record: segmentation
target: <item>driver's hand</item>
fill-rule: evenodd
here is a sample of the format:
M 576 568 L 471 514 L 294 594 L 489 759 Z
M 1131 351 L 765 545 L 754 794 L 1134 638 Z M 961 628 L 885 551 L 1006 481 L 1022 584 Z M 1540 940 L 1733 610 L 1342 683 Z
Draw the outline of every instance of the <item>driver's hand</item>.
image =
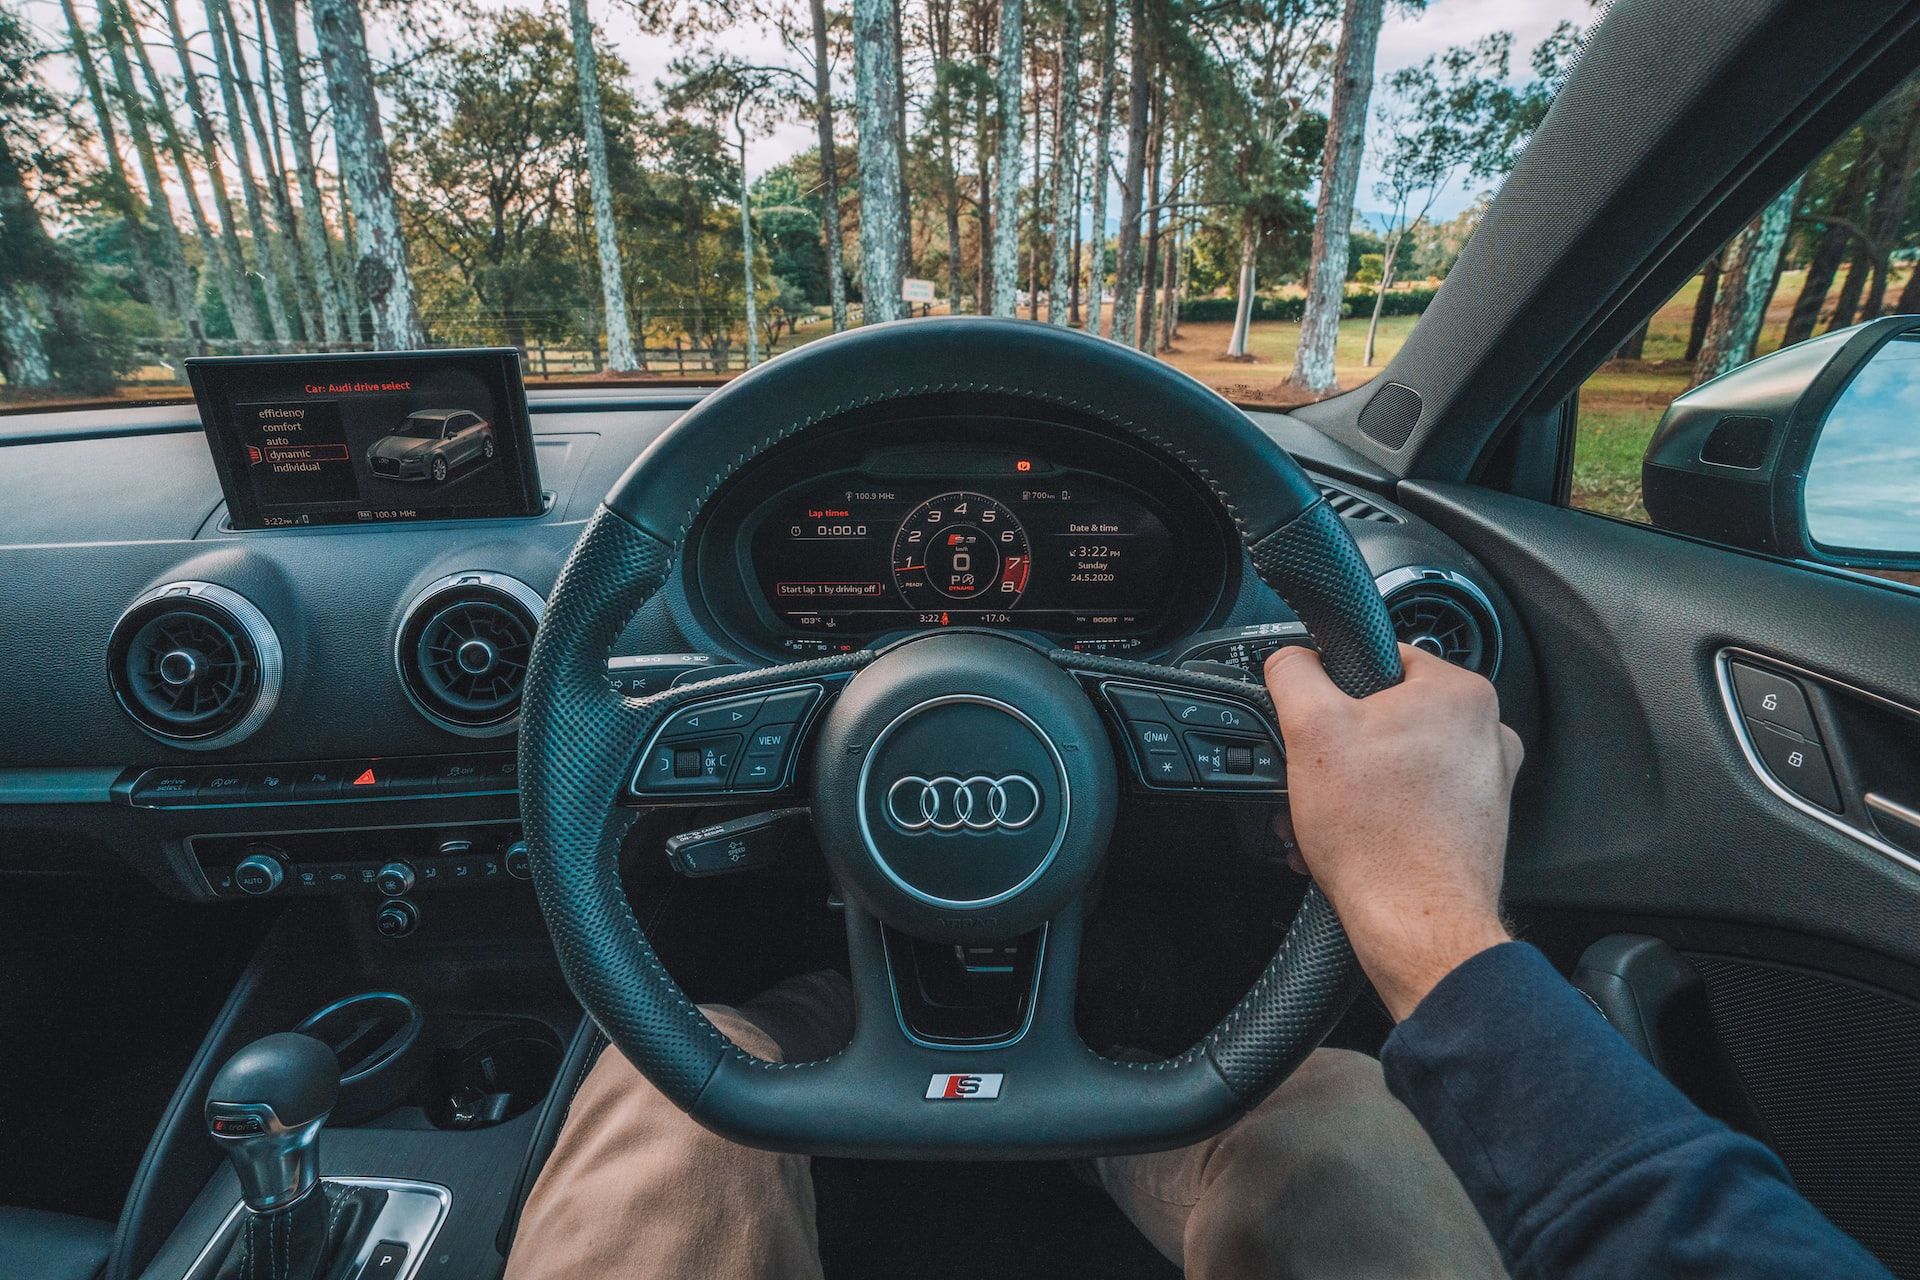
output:
M 1500 721 L 1497 693 L 1487 679 L 1403 644 L 1404 682 L 1360 700 L 1347 696 L 1330 681 L 1315 650 L 1283 647 L 1266 662 L 1265 675 L 1286 744 L 1292 833 L 1306 865 L 1344 922 L 1357 957 L 1396 1021 L 1405 1018 L 1440 979 L 1471 955 L 1509 939 L 1499 908 L 1511 788 L 1524 753 L 1517 735 Z

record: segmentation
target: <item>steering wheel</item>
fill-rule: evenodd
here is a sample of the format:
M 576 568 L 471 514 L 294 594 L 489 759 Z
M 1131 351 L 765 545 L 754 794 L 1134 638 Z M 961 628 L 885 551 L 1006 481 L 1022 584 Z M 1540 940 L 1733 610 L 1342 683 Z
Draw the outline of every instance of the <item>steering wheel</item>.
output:
M 810 343 L 733 381 L 703 400 L 641 454 L 586 525 L 554 585 L 532 650 L 519 734 L 521 811 L 539 900 L 571 989 L 617 1048 L 677 1105 L 710 1129 L 745 1144 L 786 1151 L 892 1158 L 1046 1158 L 1169 1148 L 1216 1131 L 1266 1095 L 1319 1043 L 1360 987 L 1358 968 L 1335 912 L 1314 887 L 1255 986 L 1208 1035 L 1175 1059 L 1119 1062 L 1088 1049 L 1073 1026 L 1084 893 L 1106 852 L 1123 771 L 1150 785 L 1129 735 L 1140 706 L 1203 710 L 1250 751 L 1180 789 L 1201 799 L 1282 793 L 1270 701 L 1248 683 L 1098 655 L 1042 650 L 1011 636 L 955 631 L 718 678 L 636 699 L 615 692 L 604 665 L 617 634 L 667 580 L 683 538 L 707 499 L 742 466 L 799 432 L 906 398 L 982 396 L 1093 422 L 1177 458 L 1210 486 L 1235 521 L 1258 574 L 1299 614 L 1337 685 L 1360 697 L 1400 681 L 1396 638 L 1368 568 L 1338 517 L 1290 457 L 1230 403 L 1171 367 L 1107 340 L 1029 321 L 953 317 L 875 325 Z M 805 780 L 821 848 L 845 901 L 857 1029 L 849 1046 L 823 1061 L 774 1064 L 737 1049 L 702 1015 L 660 963 L 617 877 L 621 842 L 650 796 L 735 801 L 793 792 Z M 989 1047 L 941 1043 L 910 1033 L 897 1004 L 886 934 L 962 943 L 1000 942 L 1039 931 L 1043 940 L 1023 1029 Z M 698 737 L 737 723 L 758 732 L 773 714 L 781 743 L 769 778 L 748 780 L 736 737 Z

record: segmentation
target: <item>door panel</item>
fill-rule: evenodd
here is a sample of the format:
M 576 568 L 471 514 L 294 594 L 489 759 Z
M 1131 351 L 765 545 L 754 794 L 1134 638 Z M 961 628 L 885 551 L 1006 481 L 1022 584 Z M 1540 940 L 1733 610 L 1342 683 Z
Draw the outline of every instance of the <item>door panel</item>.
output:
M 1920 863 L 1863 802 L 1868 792 L 1920 797 L 1920 728 L 1899 709 L 1920 706 L 1920 593 L 1753 557 L 1616 521 L 1466 486 L 1403 483 L 1399 500 L 1461 542 L 1490 569 L 1524 620 L 1541 682 L 1540 719 L 1517 789 L 1507 884 L 1521 930 L 1567 968 L 1587 945 L 1613 931 L 1651 934 L 1671 942 L 1704 978 L 1714 1032 L 1764 1136 L 1811 1200 L 1903 1277 L 1920 1277 Z M 1797 718 L 1789 699 L 1767 708 L 1765 684 L 1734 692 L 1720 672 L 1730 650 L 1773 672 L 1798 676 L 1809 697 L 1810 725 L 1833 750 L 1835 805 L 1799 803 L 1749 757 L 1730 707 Z M 1844 829 L 1864 825 L 1872 843 Z

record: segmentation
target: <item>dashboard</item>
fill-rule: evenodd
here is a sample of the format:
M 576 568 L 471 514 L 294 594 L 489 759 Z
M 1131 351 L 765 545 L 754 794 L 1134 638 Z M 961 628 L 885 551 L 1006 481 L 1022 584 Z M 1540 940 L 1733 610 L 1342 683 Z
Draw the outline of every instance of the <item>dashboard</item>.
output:
M 841 432 L 770 453 L 717 498 L 690 538 L 689 575 L 715 628 L 753 653 L 782 657 L 851 650 L 893 633 L 960 626 L 1023 631 L 1085 651 L 1136 654 L 1160 650 L 1176 636 L 1202 628 L 1238 584 L 1239 555 L 1219 505 L 1176 463 L 1082 427 L 1010 417 L 908 419 Z
M 135 874 L 173 895 L 211 901 L 257 893 L 361 893 L 375 912 L 388 885 L 415 878 L 407 894 L 517 880 L 514 719 L 524 655 L 565 556 L 618 477 L 701 395 L 697 390 L 529 393 L 529 433 L 541 500 L 529 515 L 249 527 L 228 508 L 205 428 L 191 405 L 73 411 L 0 417 L 0 576 L 8 606 L 9 676 L 0 682 L 0 872 Z M 1009 405 L 973 400 L 967 414 L 900 411 L 819 427 L 762 455 L 704 502 L 667 583 L 611 644 L 609 683 L 636 696 L 724 671 L 874 644 L 928 627 L 992 627 L 1066 647 L 1251 677 L 1272 647 L 1301 638 L 1299 622 L 1252 570 L 1225 509 L 1178 460 L 1064 415 L 1042 422 Z M 1504 705 L 1525 707 L 1531 683 L 1523 647 L 1498 645 L 1512 614 L 1466 551 L 1369 487 L 1318 475 L 1401 620 L 1497 677 Z M 1316 432 L 1275 413 L 1253 418 L 1306 464 L 1349 475 L 1359 466 Z M 505 468 L 463 463 L 474 477 Z

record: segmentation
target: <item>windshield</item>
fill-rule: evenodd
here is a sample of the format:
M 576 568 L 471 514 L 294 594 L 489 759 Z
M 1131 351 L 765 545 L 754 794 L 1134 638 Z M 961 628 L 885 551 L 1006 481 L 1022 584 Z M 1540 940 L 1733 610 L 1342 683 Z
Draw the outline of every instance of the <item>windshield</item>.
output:
M 437 415 L 429 416 L 415 414 L 408 417 L 394 434 L 415 438 L 430 439 L 438 439 L 443 433 L 445 419 Z
M 1246 404 L 1297 405 L 1363 381 L 1410 333 L 1578 50 L 1587 0 L 1516 6 L 1373 0 L 810 0 L 497 3 L 485 0 L 17 0 L 0 10 L 0 406 L 185 398 L 184 360 L 195 355 L 512 345 L 531 385 L 715 382 L 844 327 L 907 316 L 990 313 L 1069 325 L 1158 354 Z

